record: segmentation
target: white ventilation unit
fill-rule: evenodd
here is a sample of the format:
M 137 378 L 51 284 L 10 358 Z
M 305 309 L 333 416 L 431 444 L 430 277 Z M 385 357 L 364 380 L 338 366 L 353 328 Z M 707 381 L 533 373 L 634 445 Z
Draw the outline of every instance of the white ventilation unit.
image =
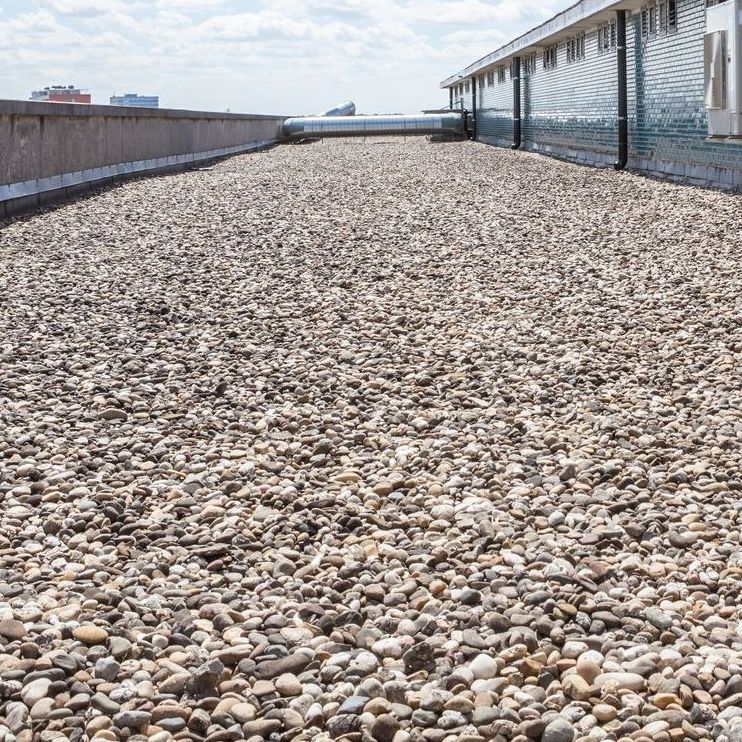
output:
M 704 37 L 705 102 L 708 115 L 709 135 L 713 137 L 742 137 L 742 0 L 726 0 L 707 8 L 707 31 Z

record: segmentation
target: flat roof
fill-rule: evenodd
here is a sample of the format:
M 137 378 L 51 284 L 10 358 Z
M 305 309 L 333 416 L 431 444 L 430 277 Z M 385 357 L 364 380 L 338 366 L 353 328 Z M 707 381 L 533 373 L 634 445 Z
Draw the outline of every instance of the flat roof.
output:
M 535 52 L 568 33 L 586 29 L 610 19 L 613 11 L 622 9 L 630 11 L 636 10 L 642 5 L 642 0 L 580 0 L 555 16 L 446 79 L 439 84 L 442 89 L 457 84 L 462 80 L 482 72 L 494 65 L 500 64 L 515 56 L 528 52 Z

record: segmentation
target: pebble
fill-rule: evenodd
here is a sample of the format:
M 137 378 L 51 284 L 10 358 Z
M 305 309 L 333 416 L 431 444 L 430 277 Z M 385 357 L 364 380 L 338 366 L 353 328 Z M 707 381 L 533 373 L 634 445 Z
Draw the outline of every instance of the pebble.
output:
M 46 678 L 38 678 L 24 685 L 20 692 L 20 697 L 29 709 L 39 700 L 47 696 L 52 682 Z
M 74 638 L 86 644 L 93 645 L 104 644 L 108 637 L 108 633 L 107 630 L 97 626 L 87 625 L 76 627 L 71 631 Z
M 595 678 L 595 683 L 598 688 L 606 687 L 621 690 L 639 691 L 644 689 L 646 683 L 644 678 L 640 675 L 636 673 L 624 672 L 606 672 L 599 675 Z
M 0 637 L 12 641 L 23 639 L 27 633 L 25 626 L 22 622 L 11 618 L 9 619 L 0 620 Z
M 114 725 L 121 729 L 139 730 L 145 727 L 149 723 L 151 716 L 150 712 L 135 710 L 124 710 L 114 716 L 112 721 Z
M 610 705 L 601 703 L 594 706 L 591 712 L 599 722 L 606 722 L 611 721 L 616 718 L 617 714 L 616 708 Z
M 740 462 L 739 381 L 742 212 L 738 196 L 557 162 L 537 155 L 472 144 L 383 139 L 281 147 L 164 177 L 134 180 L 4 224 L 0 232 L 0 280 L 3 284 L 0 397 L 0 737 L 15 741 L 99 739 L 163 742 L 170 739 L 419 742 L 733 739 L 742 705 Z
M 488 655 L 480 654 L 470 662 L 469 667 L 475 679 L 488 679 L 496 677 L 499 671 L 499 667 L 496 659 Z
M 559 717 L 548 724 L 545 728 L 541 738 L 542 742 L 572 742 L 575 735 L 573 726 L 569 721 L 563 718 Z
M 382 714 L 376 716 L 370 728 L 371 735 L 376 742 L 395 742 L 396 736 L 400 729 L 400 723 L 392 714 Z
M 275 690 L 282 696 L 299 696 L 302 692 L 302 684 L 295 675 L 288 673 L 281 675 L 274 681 Z
M 236 721 L 240 723 L 251 722 L 256 716 L 256 710 L 253 705 L 245 702 L 242 702 L 231 705 L 228 714 Z

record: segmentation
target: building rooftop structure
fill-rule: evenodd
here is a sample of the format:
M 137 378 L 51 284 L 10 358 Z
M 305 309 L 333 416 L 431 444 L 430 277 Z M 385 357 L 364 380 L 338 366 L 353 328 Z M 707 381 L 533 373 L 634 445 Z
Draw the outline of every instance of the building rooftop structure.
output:
M 32 92 L 29 100 L 39 102 L 76 103 L 91 104 L 91 95 L 89 91 L 78 88 L 73 85 L 54 85 Z
M 159 96 L 146 96 L 135 93 L 127 93 L 121 96 L 114 95 L 110 97 L 109 104 L 115 106 L 134 107 L 159 108 Z
M 540 152 L 570 160 L 602 166 L 629 167 L 688 182 L 742 190 L 742 0 L 579 0 L 558 14 L 441 81 L 440 87 L 449 91 L 449 107 L 467 111 L 474 139 L 485 143 Z

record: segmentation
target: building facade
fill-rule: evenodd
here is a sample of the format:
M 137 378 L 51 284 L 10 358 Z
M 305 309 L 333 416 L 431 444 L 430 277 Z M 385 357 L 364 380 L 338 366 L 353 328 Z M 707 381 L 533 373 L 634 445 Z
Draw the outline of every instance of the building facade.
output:
M 143 96 L 133 93 L 128 93 L 122 96 L 112 96 L 110 99 L 110 105 L 115 106 L 153 108 L 159 108 L 159 96 Z
M 91 94 L 87 91 L 82 90 L 72 85 L 67 86 L 50 86 L 40 90 L 32 92 L 29 100 L 37 102 L 70 103 L 87 104 L 91 104 Z
M 638 1 L 582 0 L 559 15 L 444 81 L 440 86 L 449 90 L 450 106 L 474 112 L 477 140 L 487 143 L 522 148 L 588 164 L 625 166 L 682 181 L 742 190 L 742 0 L 650 0 Z

